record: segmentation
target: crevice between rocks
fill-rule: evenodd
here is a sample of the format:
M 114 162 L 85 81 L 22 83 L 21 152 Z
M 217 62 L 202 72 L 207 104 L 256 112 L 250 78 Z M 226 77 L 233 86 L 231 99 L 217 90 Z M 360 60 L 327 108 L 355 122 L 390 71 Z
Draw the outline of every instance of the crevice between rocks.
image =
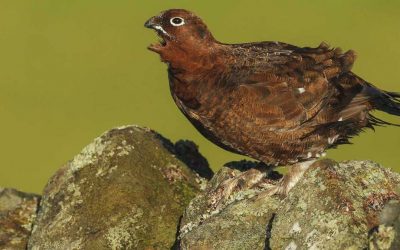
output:
M 276 216 L 276 215 L 277 214 L 273 213 L 270 219 L 267 224 L 266 229 L 266 234 L 264 250 L 272 250 L 270 246 L 270 240 L 272 235 L 271 233 L 272 229 L 272 225 L 274 220 Z
M 182 221 L 183 216 L 184 215 L 180 216 L 178 221 L 176 233 L 175 237 L 175 241 L 173 245 L 171 246 L 170 250 L 179 250 L 180 248 L 180 229 Z

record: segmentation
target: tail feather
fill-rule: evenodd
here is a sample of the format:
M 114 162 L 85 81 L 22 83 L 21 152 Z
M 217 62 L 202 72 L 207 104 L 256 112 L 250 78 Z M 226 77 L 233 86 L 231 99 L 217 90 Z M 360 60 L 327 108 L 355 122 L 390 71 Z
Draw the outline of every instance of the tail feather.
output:
M 368 95 L 372 97 L 371 99 L 371 103 L 373 108 L 393 115 L 400 116 L 400 93 L 385 91 L 379 89 L 372 85 L 369 85 L 368 88 L 367 92 L 369 93 Z
M 394 98 L 398 101 L 400 101 L 400 93 L 394 92 L 384 91 L 386 94 Z
M 385 121 L 372 115 L 373 114 L 369 114 L 368 117 L 369 124 L 366 126 L 374 130 L 374 126 L 383 126 L 387 125 L 396 126 L 400 127 L 400 124 L 397 124 Z
M 393 115 L 400 116 L 400 93 L 382 91 L 382 97 L 377 100 L 377 104 L 378 104 L 376 107 L 377 109 Z

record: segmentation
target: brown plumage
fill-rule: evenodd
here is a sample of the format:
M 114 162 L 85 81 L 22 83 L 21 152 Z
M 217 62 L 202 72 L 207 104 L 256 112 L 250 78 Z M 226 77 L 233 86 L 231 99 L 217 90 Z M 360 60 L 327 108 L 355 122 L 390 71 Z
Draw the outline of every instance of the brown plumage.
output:
M 224 149 L 257 159 L 269 165 L 285 165 L 317 159 L 328 149 L 344 143 L 348 143 L 348 139 L 358 134 L 365 128 L 372 128 L 376 125 L 385 125 L 390 124 L 371 115 L 370 111 L 376 109 L 395 115 L 400 115 L 400 94 L 380 90 L 353 73 L 351 69 L 356 57 L 353 51 L 342 52 L 339 48 L 331 48 L 323 43 L 315 48 L 301 47 L 279 42 L 263 42 L 239 44 L 225 44 L 217 41 L 200 18 L 187 10 L 174 9 L 166 11 L 148 20 L 145 26 L 156 30 L 162 41 L 158 44 L 149 46 L 149 49 L 160 54 L 162 60 L 168 64 L 168 73 L 171 92 L 174 100 L 181 111 L 204 136 Z

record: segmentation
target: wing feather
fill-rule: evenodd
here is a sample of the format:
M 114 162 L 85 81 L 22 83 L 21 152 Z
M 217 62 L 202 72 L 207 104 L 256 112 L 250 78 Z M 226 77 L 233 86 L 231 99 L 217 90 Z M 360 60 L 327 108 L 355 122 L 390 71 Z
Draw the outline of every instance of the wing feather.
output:
M 263 119 L 266 126 L 276 129 L 290 130 L 308 123 L 315 125 L 329 123 L 336 119 L 337 113 L 318 115 L 325 110 L 329 110 L 328 105 L 334 102 L 338 92 L 335 81 L 340 75 L 349 71 L 355 59 L 354 51 L 349 51 L 343 54 L 340 49 L 331 49 L 325 43 L 316 48 L 300 48 L 290 45 L 280 43 L 276 46 L 252 45 L 257 47 L 268 48 L 265 56 L 260 56 L 261 51 L 254 48 L 248 49 L 248 55 L 259 62 L 248 64 L 244 55 L 243 69 L 246 73 L 240 71 L 240 67 L 234 70 L 241 76 L 236 90 L 241 98 L 245 98 L 247 105 L 252 107 L 257 119 Z M 351 113 L 359 111 L 354 109 L 347 111 Z M 254 51 L 258 53 L 258 56 L 251 55 Z M 253 68 L 248 67 L 253 64 Z

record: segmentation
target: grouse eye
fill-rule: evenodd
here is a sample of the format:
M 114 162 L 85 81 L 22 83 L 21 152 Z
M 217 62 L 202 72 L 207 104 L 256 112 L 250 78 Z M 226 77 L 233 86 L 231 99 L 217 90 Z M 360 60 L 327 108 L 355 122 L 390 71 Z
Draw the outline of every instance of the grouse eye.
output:
M 174 17 L 170 19 L 170 23 L 174 26 L 180 26 L 184 24 L 185 24 L 184 19 L 180 17 Z

